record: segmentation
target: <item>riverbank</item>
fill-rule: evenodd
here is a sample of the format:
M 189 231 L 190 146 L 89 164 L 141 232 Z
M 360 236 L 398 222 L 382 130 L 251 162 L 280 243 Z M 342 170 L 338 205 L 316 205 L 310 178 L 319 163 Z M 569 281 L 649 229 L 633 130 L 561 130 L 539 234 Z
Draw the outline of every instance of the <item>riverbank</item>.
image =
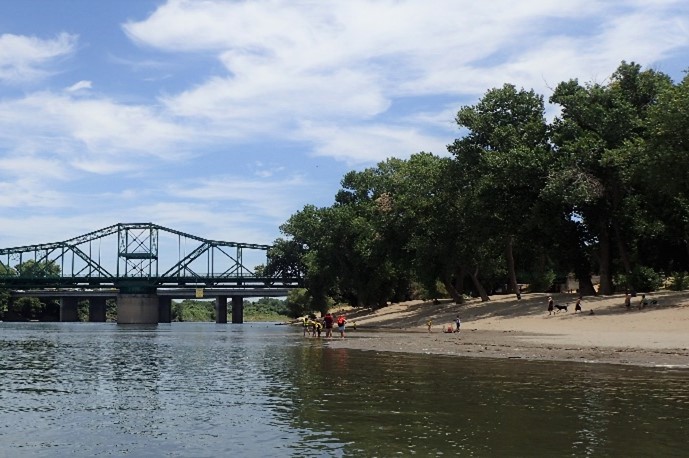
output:
M 571 361 L 636 365 L 640 366 L 689 368 L 689 292 L 663 292 L 647 295 L 648 300 L 654 300 L 658 303 L 639 309 L 639 298 L 633 298 L 631 310 L 625 308 L 623 295 L 583 298 L 581 312 L 574 313 L 575 294 L 557 294 L 552 296 L 556 304 L 568 305 L 568 310 L 549 315 L 546 307 L 548 294 L 525 294 L 520 301 L 511 296 L 495 296 L 488 302 L 483 303 L 476 299 L 460 305 L 449 302 L 436 304 L 418 301 L 396 304 L 378 310 L 354 309 L 346 312 L 350 323 L 356 322 L 357 330 L 349 330 L 347 339 L 329 341 L 331 347 L 367 350 L 515 359 Z M 443 333 L 458 314 L 462 319 L 461 333 Z M 429 319 L 432 323 L 431 332 L 426 329 Z

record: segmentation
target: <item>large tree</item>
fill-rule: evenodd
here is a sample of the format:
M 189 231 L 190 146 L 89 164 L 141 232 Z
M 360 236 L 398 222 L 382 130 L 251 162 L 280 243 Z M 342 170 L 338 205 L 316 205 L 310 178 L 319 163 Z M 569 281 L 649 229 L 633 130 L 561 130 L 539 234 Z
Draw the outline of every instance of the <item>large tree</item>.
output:
M 548 143 L 547 126 L 545 119 L 543 98 L 532 91 L 518 90 L 514 85 L 506 84 L 502 87 L 489 90 L 476 105 L 461 107 L 456 118 L 457 125 L 469 132 L 447 147 L 457 160 L 467 224 L 473 235 L 484 249 L 488 248 L 487 255 L 494 251 L 488 247 L 500 246 L 508 275 L 508 291 L 517 292 L 515 249 L 528 236 L 529 240 L 537 239 L 534 233 L 527 234 L 526 229 L 539 226 L 531 223 L 536 216 L 540 191 L 544 185 L 550 148 Z
M 672 83 L 667 76 L 652 70 L 641 71 L 641 66 L 622 62 L 607 84 L 594 83 L 582 85 L 575 79 L 557 85 L 550 101 L 561 106 L 561 114 L 553 123 L 553 141 L 557 148 L 558 167 L 550 171 L 549 182 L 551 194 L 558 194 L 569 207 L 569 217 L 579 219 L 593 237 L 600 280 L 600 294 L 613 293 L 614 251 L 627 279 L 631 277 L 636 246 L 641 234 L 650 229 L 646 203 L 633 173 L 636 164 L 642 160 L 638 144 L 643 141 L 646 131 L 645 119 L 649 110 L 661 92 Z

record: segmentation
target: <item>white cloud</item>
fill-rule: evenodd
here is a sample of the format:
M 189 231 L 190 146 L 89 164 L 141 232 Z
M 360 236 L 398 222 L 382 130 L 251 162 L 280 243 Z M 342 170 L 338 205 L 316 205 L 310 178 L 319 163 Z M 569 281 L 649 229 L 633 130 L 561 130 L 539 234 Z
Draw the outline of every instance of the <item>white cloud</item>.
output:
M 4 126 L 0 134 L 0 146 L 5 150 L 8 157 L 15 156 L 61 161 L 62 167 L 103 174 L 142 169 L 150 159 L 168 161 L 178 160 L 191 154 L 192 146 L 202 144 L 203 140 L 195 130 L 179 124 L 163 115 L 153 107 L 122 104 L 106 98 L 75 98 L 69 95 L 41 92 L 31 94 L 21 99 L 0 101 L 0 119 Z M 44 173 L 37 162 L 36 173 Z
M 541 0 L 480 2 L 448 0 L 416 1 L 281 2 L 267 1 L 240 2 L 173 0 L 160 7 L 146 20 L 124 24 L 123 29 L 137 43 L 169 52 L 213 52 L 228 74 L 212 76 L 195 87 L 161 98 L 163 105 L 178 117 L 206 120 L 214 131 L 239 138 L 258 134 L 311 140 L 314 153 L 357 163 L 372 162 L 397 151 L 430 150 L 442 142 L 420 132 L 426 127 L 409 128 L 394 126 L 400 122 L 392 118 L 392 127 L 383 127 L 381 116 L 389 116 L 398 97 L 442 96 L 471 102 L 489 89 L 508 82 L 543 93 L 547 97 L 552 86 L 565 79 L 577 77 L 587 80 L 598 75 L 609 75 L 623 59 L 649 64 L 689 45 L 686 18 L 677 11 L 689 12 L 680 0 L 653 3 L 617 1 L 574 1 L 559 3 Z M 318 128 L 307 131 L 294 129 L 304 125 L 346 125 L 344 129 Z M 372 121 L 376 127 L 363 127 Z M 418 144 L 430 139 L 431 145 Z
M 58 59 L 71 55 L 75 50 L 78 38 L 76 35 L 61 33 L 53 39 L 44 39 L 19 35 L 7 34 L 0 35 L 0 82 L 15 84 L 34 82 L 45 77 L 50 74 L 49 65 L 53 63 Z
M 382 124 L 378 125 L 358 126 L 328 125 L 323 124 L 317 125 L 313 124 L 304 127 L 302 132 L 317 145 L 314 154 L 318 156 L 326 156 L 341 160 L 353 166 L 360 166 L 379 162 L 391 157 L 403 158 L 422 151 L 434 153 L 440 155 L 447 154 L 446 146 L 449 141 L 434 137 L 412 126 Z M 376 145 L 375 149 L 371 149 L 371 145 Z
M 90 81 L 82 80 L 65 89 L 68 92 L 77 92 L 92 88 L 92 82 Z

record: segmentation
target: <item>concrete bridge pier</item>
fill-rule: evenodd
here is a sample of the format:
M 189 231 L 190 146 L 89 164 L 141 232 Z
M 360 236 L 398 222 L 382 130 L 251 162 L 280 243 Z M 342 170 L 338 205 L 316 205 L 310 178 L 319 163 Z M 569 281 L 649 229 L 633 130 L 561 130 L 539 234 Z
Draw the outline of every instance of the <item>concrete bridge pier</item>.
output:
M 60 297 L 60 322 L 78 322 L 78 297 Z
M 106 297 L 90 297 L 89 300 L 89 322 L 106 322 Z
M 171 323 L 172 315 L 171 307 L 172 305 L 172 298 L 168 296 L 158 296 L 158 323 Z
M 216 319 L 216 323 L 223 324 L 227 324 L 227 296 L 217 296 L 215 302 Z
M 118 324 L 157 324 L 159 321 L 159 298 L 155 293 L 151 294 L 133 294 L 121 293 L 117 295 L 117 320 Z
M 239 324 L 243 323 L 243 296 L 232 296 L 232 324 Z

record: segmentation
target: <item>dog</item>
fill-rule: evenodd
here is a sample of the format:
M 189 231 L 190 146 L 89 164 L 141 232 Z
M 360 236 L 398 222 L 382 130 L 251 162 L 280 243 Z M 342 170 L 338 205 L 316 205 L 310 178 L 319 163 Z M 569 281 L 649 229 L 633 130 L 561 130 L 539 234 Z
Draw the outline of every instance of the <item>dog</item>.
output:
M 567 313 L 568 309 L 568 305 L 563 305 L 556 304 L 555 303 L 556 313 L 562 310 L 566 311 Z

